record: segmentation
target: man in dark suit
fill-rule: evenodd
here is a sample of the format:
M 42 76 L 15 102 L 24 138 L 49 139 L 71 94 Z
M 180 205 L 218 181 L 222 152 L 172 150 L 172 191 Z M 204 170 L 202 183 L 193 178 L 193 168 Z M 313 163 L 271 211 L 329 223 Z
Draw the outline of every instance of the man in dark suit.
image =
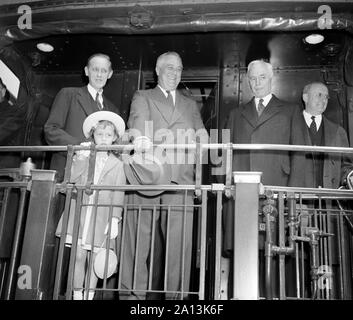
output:
M 24 129 L 24 124 L 26 111 L 25 108 L 16 106 L 8 99 L 9 93 L 6 86 L 0 77 L 0 145 L 3 146 L 12 145 L 16 145 L 20 144 L 19 140 L 20 136 L 20 131 Z M 5 164 L 12 168 L 16 167 L 13 162 L 10 161 Z M 6 156 L 6 154 L 2 153 L 1 156 Z M 0 162 L 3 163 L 3 161 Z
M 349 147 L 347 135 L 343 128 L 323 115 L 328 103 L 329 95 L 328 87 L 320 82 L 316 82 L 308 84 L 304 87 L 302 96 L 305 106 L 304 110 L 296 110 L 293 119 L 291 133 L 291 143 L 295 145 Z M 350 155 L 336 153 L 292 152 L 291 157 L 291 169 L 289 182 L 289 186 L 295 187 L 319 188 L 317 187 L 331 188 L 335 189 L 342 185 L 353 168 L 352 159 Z M 331 209 L 333 204 L 330 200 L 323 201 L 319 206 L 318 201 L 303 200 L 301 211 L 303 215 L 300 226 L 303 227 L 308 227 L 308 218 L 307 214 L 314 208 Z M 295 296 L 295 262 L 287 260 L 287 290 L 289 296 Z M 334 214 L 327 221 L 328 232 L 335 233 L 337 226 L 337 220 Z M 307 269 L 305 280 L 307 289 L 310 288 L 310 266 L 307 260 L 308 254 L 306 251 L 305 256 L 305 265 Z M 333 252 L 329 259 L 331 268 L 337 268 L 339 263 L 337 257 Z M 337 246 L 335 238 L 329 238 L 330 246 Z M 333 274 L 339 274 L 338 270 L 334 269 Z
M 296 107 L 278 99 L 272 92 L 272 84 L 273 72 L 272 65 L 262 60 L 255 60 L 249 63 L 247 75 L 250 88 L 254 96 L 249 102 L 237 109 L 232 110 L 229 116 L 225 128 L 230 130 L 231 143 L 256 144 L 290 144 L 290 132 L 293 113 Z M 284 151 L 258 151 L 238 150 L 234 153 L 233 160 L 233 171 L 258 171 L 262 172 L 261 182 L 266 185 L 287 186 L 290 172 L 290 162 L 289 153 Z M 226 228 L 224 236 L 224 252 L 232 251 L 233 245 L 233 234 L 232 229 Z M 232 206 L 228 204 L 225 209 L 224 221 L 225 227 L 232 226 L 233 216 Z
M 88 145 L 87 140 L 84 136 L 82 129 L 83 123 L 87 116 L 99 110 L 104 110 L 116 112 L 114 105 L 103 95 L 103 89 L 106 84 L 107 80 L 111 78 L 113 72 L 109 56 L 100 53 L 96 53 L 89 57 L 86 65 L 84 69 L 85 74 L 88 78 L 88 85 L 83 87 L 70 87 L 61 89 L 56 96 L 54 101 L 47 121 L 44 127 L 44 131 L 46 140 L 49 145 Z M 50 169 L 57 170 L 57 179 L 60 183 L 64 177 L 64 172 L 66 161 L 66 152 L 55 152 L 52 156 Z M 64 208 L 65 198 L 62 194 L 59 194 L 54 220 L 58 221 Z M 102 293 L 103 299 L 109 299 L 113 298 L 112 292 L 108 291 Z M 108 287 L 110 288 L 115 286 L 113 277 L 108 280 Z M 64 264 L 68 263 L 67 252 L 64 256 Z M 100 296 L 96 295 L 97 299 Z
M 329 94 L 326 86 L 322 83 L 318 82 L 308 84 L 304 87 L 302 97 L 305 104 L 305 109 L 301 111 L 297 110 L 293 118 L 291 138 L 291 143 L 295 145 L 303 145 L 345 147 L 349 147 L 347 135 L 345 131 L 342 127 L 326 118 L 323 114 L 327 107 Z M 342 185 L 348 174 L 352 169 L 352 159 L 347 155 L 335 153 L 315 153 L 293 152 L 291 160 L 291 172 L 289 182 L 289 186 L 298 187 L 309 187 L 314 188 L 318 187 L 331 188 L 337 188 Z
M 247 76 L 250 88 L 254 96 L 249 102 L 232 111 L 229 116 L 225 128 L 230 130 L 231 143 L 246 144 L 290 144 L 290 131 L 293 112 L 296 107 L 277 98 L 272 92 L 272 87 L 273 69 L 271 64 L 261 60 L 254 60 L 248 64 Z M 237 150 L 233 156 L 233 171 L 257 171 L 262 172 L 261 182 L 266 185 L 287 186 L 290 172 L 290 162 L 289 153 L 285 151 Z M 233 228 L 234 222 L 234 208 L 232 199 L 224 203 L 223 216 L 223 225 L 224 229 L 223 240 L 223 254 L 226 258 L 232 256 L 234 236 Z M 259 239 L 259 247 L 262 253 L 264 248 L 264 234 L 260 232 Z M 263 270 L 263 253 L 260 256 L 260 283 L 264 278 L 261 273 Z M 260 295 L 263 296 L 263 285 L 260 285 Z M 222 261 L 227 264 L 227 260 Z
M 157 205 L 155 219 L 152 218 L 152 210 L 144 210 L 140 216 L 140 222 L 138 227 L 138 209 L 127 215 L 127 240 L 124 260 L 122 284 L 126 289 L 133 289 L 134 279 L 136 284 L 135 289 L 146 290 L 151 277 L 149 277 L 151 253 L 152 222 L 158 222 L 156 229 L 162 229 L 162 243 L 156 243 L 155 258 L 159 251 L 165 244 L 166 260 L 165 276 L 168 282 L 164 290 L 173 291 L 188 291 L 190 278 L 193 219 L 193 193 L 178 192 L 174 191 L 152 196 L 135 194 L 133 204 Z M 158 84 L 154 89 L 137 91 L 133 98 L 128 123 L 131 132 L 134 136 L 134 143 L 137 147 L 145 145 L 165 143 L 190 143 L 194 141 L 198 130 L 207 142 L 208 137 L 195 101 L 181 94 L 177 89 L 180 80 L 183 67 L 180 56 L 174 52 L 167 52 L 158 57 L 155 70 L 158 77 Z M 194 175 L 194 165 L 190 163 L 176 163 L 172 161 L 176 155 L 181 156 L 182 151 L 167 150 L 168 160 L 171 164 L 172 172 L 171 184 L 193 184 L 195 180 Z M 163 259 L 153 264 L 153 272 L 158 276 L 163 275 Z M 192 139 L 187 141 L 181 139 L 187 131 L 192 133 Z M 135 241 L 137 230 L 139 234 L 138 252 L 135 251 Z M 144 299 L 145 293 L 136 291 L 134 297 Z M 182 297 L 174 293 L 168 293 L 166 299 Z M 179 205 L 187 205 L 184 218 L 184 208 Z M 134 274 L 134 260 L 137 266 Z M 167 205 L 171 205 L 169 214 Z M 188 156 L 188 150 L 183 153 Z M 165 205 L 160 210 L 159 205 Z
M 247 75 L 251 91 L 255 95 L 249 102 L 237 109 L 235 109 L 230 113 L 226 127 L 231 130 L 231 142 L 235 143 L 256 144 L 289 144 L 292 114 L 295 107 L 285 102 L 278 99 L 272 92 L 272 84 L 273 72 L 272 65 L 262 60 L 256 60 L 249 63 Z M 261 182 L 266 185 L 286 186 L 288 182 L 290 167 L 289 155 L 288 152 L 274 151 L 237 151 L 233 159 L 233 170 L 240 171 L 258 171 L 263 172 Z
M 93 112 L 101 110 L 116 111 L 114 106 L 103 94 L 103 89 L 107 81 L 113 74 L 110 58 L 104 54 L 98 53 L 90 56 L 84 69 L 85 74 L 88 78 L 89 82 L 87 86 L 81 87 L 74 87 L 64 88 L 59 91 L 54 101 L 47 121 L 44 127 L 45 136 L 46 140 L 49 145 L 78 145 L 87 140 L 84 136 L 82 130 L 82 125 L 85 118 Z M 58 170 L 58 181 L 62 181 L 66 160 L 66 153 L 61 152 L 53 154 L 51 162 L 51 169 Z

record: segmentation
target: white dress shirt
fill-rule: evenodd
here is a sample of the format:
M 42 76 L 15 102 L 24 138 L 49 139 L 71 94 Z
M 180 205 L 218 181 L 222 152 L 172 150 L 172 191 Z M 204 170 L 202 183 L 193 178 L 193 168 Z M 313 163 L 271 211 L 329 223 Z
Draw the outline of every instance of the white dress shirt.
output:
M 272 98 L 272 94 L 271 93 L 266 96 L 262 98 L 256 98 L 255 96 L 255 103 L 257 111 L 259 111 L 259 108 L 258 107 L 260 99 L 264 100 L 263 101 L 263 105 L 266 107 L 271 99 Z
M 99 95 L 98 94 L 98 99 L 102 107 L 104 108 L 102 93 L 103 95 L 103 89 L 99 91 L 98 91 L 89 84 L 87 86 L 88 90 L 94 101 L 96 100 L 97 91 Z
M 175 105 L 175 99 L 176 91 L 174 90 L 170 90 L 170 92 L 172 96 L 174 105 Z M 165 89 L 163 89 L 159 84 L 158 86 L 162 91 L 166 98 L 168 97 L 168 94 Z

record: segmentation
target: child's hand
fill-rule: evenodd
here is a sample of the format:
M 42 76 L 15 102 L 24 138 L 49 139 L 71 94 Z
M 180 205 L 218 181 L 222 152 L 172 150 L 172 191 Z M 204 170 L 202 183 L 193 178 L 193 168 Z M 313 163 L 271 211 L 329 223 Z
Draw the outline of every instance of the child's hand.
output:
M 79 150 L 77 151 L 76 152 L 77 156 L 81 158 L 89 157 L 90 153 L 90 150 Z M 87 146 L 88 148 L 91 144 L 91 142 L 83 142 L 79 145 L 83 146 Z
M 119 226 L 120 219 L 113 217 L 112 220 L 111 230 L 110 235 L 110 239 L 115 239 L 118 235 L 118 224 Z M 109 223 L 108 223 L 105 229 L 104 235 L 105 233 L 105 236 L 108 232 L 109 228 Z

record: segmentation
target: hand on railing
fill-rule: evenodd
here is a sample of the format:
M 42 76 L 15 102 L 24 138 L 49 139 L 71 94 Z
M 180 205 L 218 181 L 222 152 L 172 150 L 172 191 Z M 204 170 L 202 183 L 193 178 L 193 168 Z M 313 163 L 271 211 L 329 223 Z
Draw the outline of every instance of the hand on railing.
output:
M 145 152 L 152 148 L 153 144 L 151 140 L 146 136 L 138 136 L 140 137 L 136 137 L 133 142 L 135 152 Z
M 76 153 L 77 157 L 83 159 L 81 158 L 85 158 L 89 157 L 90 153 L 90 150 L 80 150 L 76 151 Z M 83 146 L 90 147 L 92 142 L 83 142 L 79 145 Z
M 118 230 L 120 219 L 118 218 L 113 217 L 112 220 L 110 236 L 110 239 L 115 239 L 118 235 Z M 109 227 L 109 223 L 108 223 L 105 229 L 104 234 L 106 235 L 108 233 Z

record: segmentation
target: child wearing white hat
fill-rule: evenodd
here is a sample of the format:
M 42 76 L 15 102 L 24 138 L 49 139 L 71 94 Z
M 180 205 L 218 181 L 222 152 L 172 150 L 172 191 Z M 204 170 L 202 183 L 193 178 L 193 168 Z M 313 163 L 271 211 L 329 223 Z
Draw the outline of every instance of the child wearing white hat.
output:
M 121 220 L 124 201 L 124 191 L 102 190 L 95 190 L 91 196 L 83 193 L 82 204 L 80 211 L 80 222 L 73 281 L 74 285 L 73 300 L 93 299 L 98 279 L 96 271 L 91 269 L 89 282 L 84 285 L 85 279 L 87 283 L 88 266 L 98 265 L 94 263 L 88 263 L 88 253 L 92 253 L 92 262 L 96 258 L 97 254 L 102 248 L 106 248 L 106 241 L 110 242 L 109 247 L 115 250 L 119 250 L 119 245 L 115 245 L 120 242 L 118 235 L 121 228 Z M 125 124 L 123 119 L 115 113 L 108 111 L 98 111 L 88 116 L 83 123 L 83 131 L 86 138 L 90 138 L 95 145 L 112 145 L 124 134 L 125 128 Z M 123 161 L 110 151 L 98 151 L 96 155 L 94 174 L 94 184 L 118 186 L 126 184 L 126 178 L 123 167 Z M 77 152 L 74 156 L 72 165 L 70 182 L 80 185 L 85 185 L 87 182 L 89 162 L 89 151 L 83 150 Z M 69 213 L 69 217 L 65 242 L 67 245 L 71 245 L 72 241 L 74 222 L 76 203 L 76 199 L 71 199 Z M 61 236 L 63 215 L 59 222 L 56 232 L 56 236 Z M 107 235 L 109 228 L 111 230 L 109 238 Z M 109 217 L 112 213 L 111 226 Z M 90 289 L 83 292 L 83 288 L 88 288 Z M 112 271 L 116 272 L 116 264 Z M 115 259 L 114 263 L 119 262 Z

